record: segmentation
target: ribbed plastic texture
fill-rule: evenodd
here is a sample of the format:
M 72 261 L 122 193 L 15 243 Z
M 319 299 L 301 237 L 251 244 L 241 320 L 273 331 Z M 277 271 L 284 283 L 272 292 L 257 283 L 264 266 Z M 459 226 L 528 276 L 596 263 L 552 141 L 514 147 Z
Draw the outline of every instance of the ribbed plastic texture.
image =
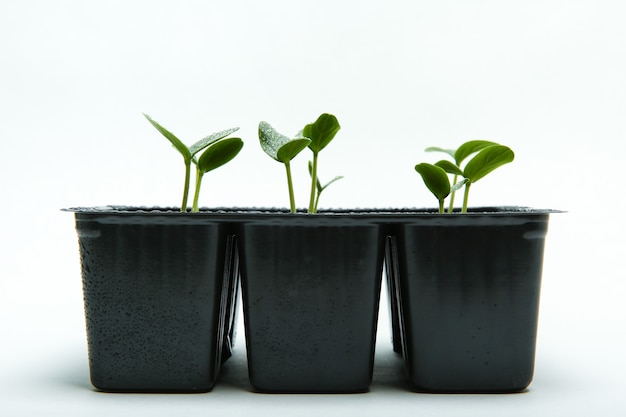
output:
M 548 212 L 527 213 L 519 212 L 506 215 L 441 216 L 436 223 L 420 217 L 397 224 L 387 249 L 387 267 L 389 278 L 395 348 L 403 353 L 410 382 L 418 391 L 451 392 L 512 392 L 524 390 L 531 382 L 533 375 L 544 244 L 548 222 Z
M 230 355 L 231 337 L 233 333 L 234 308 L 237 274 L 233 242 L 226 225 L 197 217 L 191 223 L 187 217 L 182 225 L 178 216 L 148 219 L 139 214 L 85 213 L 77 212 L 75 216 L 81 259 L 91 381 L 96 388 L 106 391 L 134 391 L 185 392 L 208 391 L 214 386 L 222 361 Z
M 314 216 L 301 212 L 292 215 L 283 209 L 247 208 L 202 209 L 200 213 L 181 213 L 172 208 L 111 206 L 67 210 L 75 212 L 81 252 L 92 384 L 105 391 L 210 391 L 217 377 L 221 362 L 231 355 L 236 307 L 237 283 L 240 267 L 250 381 L 257 391 L 317 393 L 366 392 L 371 384 L 383 261 L 385 256 L 394 348 L 404 356 L 408 377 L 415 390 L 434 392 L 513 392 L 525 389 L 533 378 L 543 252 L 549 214 L 558 212 L 520 207 L 478 208 L 466 214 L 439 214 L 427 209 L 325 210 Z
M 309 217 L 301 220 L 283 216 L 283 221 L 277 219 L 269 224 L 254 222 L 241 224 L 238 235 L 241 258 L 242 288 L 250 382 L 260 392 L 334 393 L 367 391 L 371 385 L 382 270 L 384 237 L 379 225 L 370 222 L 336 218 L 329 224 L 322 218 Z

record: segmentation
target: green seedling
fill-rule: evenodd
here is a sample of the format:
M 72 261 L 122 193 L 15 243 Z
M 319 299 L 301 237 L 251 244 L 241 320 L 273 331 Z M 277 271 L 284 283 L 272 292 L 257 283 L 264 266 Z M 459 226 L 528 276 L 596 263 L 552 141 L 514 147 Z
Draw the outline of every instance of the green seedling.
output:
M 471 140 L 463 144 L 456 150 L 447 149 L 436 147 L 432 147 L 426 148 L 426 152 L 442 152 L 451 156 L 454 160 L 458 169 L 454 173 L 455 168 L 448 164 L 449 162 L 444 160 L 434 164 L 442 167 L 448 172 L 453 174 L 453 184 L 457 183 L 459 175 L 462 175 L 461 165 L 464 160 L 471 155 L 483 149 L 488 146 L 497 145 L 495 142 L 483 140 Z M 455 196 L 455 191 L 451 191 L 448 213 L 452 213 L 454 208 Z
M 318 209 L 319 199 L 321 194 L 328 186 L 337 181 L 343 178 L 343 176 L 337 176 L 327 183 L 322 186 L 318 176 L 316 183 L 316 193 L 314 205 L 314 210 L 316 213 Z M 310 160 L 308 165 L 309 173 L 312 178 L 313 172 L 313 164 Z
M 415 170 L 421 175 L 427 188 L 431 191 L 438 201 L 438 209 L 440 214 L 444 213 L 444 200 L 453 192 L 461 188 L 465 184 L 465 180 L 458 182 L 451 186 L 448 175 L 444 169 L 436 165 L 425 163 L 421 163 L 415 166 Z
M 221 166 L 233 159 L 239 152 L 243 146 L 243 141 L 239 138 L 226 138 L 231 134 L 240 129 L 238 128 L 233 128 L 214 133 L 200 140 L 188 147 L 172 133 L 150 117 L 144 113 L 144 117 L 166 138 L 183 157 L 185 168 L 185 177 L 181 207 L 181 212 L 186 212 L 190 185 L 190 172 L 192 163 L 196 164 L 196 184 L 192 212 L 199 212 L 198 201 L 202 177 L 204 173 L 208 172 Z M 203 154 L 198 158 L 197 155 L 204 150 Z
M 196 162 L 196 185 L 192 209 L 193 212 L 199 212 L 199 195 L 202 179 L 204 174 L 217 168 L 225 164 L 231 160 L 239 153 L 243 146 L 243 141 L 239 138 L 224 138 L 207 147 L 200 157 Z
M 275 160 L 284 164 L 286 169 L 290 204 L 290 211 L 294 214 L 296 211 L 295 198 L 294 193 L 290 162 L 294 158 L 311 143 L 311 140 L 305 137 L 297 137 L 292 139 L 276 131 L 269 123 L 263 121 L 259 123 L 258 134 L 262 149 L 271 157 Z
M 337 119 L 334 115 L 323 113 L 315 122 L 306 125 L 302 132 L 303 136 L 310 139 L 308 146 L 313 153 L 313 158 L 311 170 L 311 186 L 308 213 L 317 213 L 317 208 L 316 203 L 319 199 L 319 192 L 317 176 L 318 170 L 318 158 L 319 154 L 334 138 L 337 133 L 341 128 Z M 331 183 L 335 181 L 334 179 Z
M 464 186 L 464 198 L 461 212 L 466 214 L 470 187 L 476 182 L 499 167 L 514 161 L 514 153 L 510 148 L 488 141 L 470 141 L 465 143 L 455 151 L 435 147 L 427 148 L 427 151 L 438 151 L 446 153 L 454 158 L 455 163 L 447 160 L 442 160 L 433 165 L 425 163 L 416 165 L 415 169 L 422 177 L 427 187 L 439 201 L 439 212 L 443 214 L 443 201 L 449 195 L 453 196 L 455 191 Z M 460 164 L 472 154 L 476 154 L 467 163 L 463 169 Z M 452 187 L 449 181 L 448 174 L 452 174 L 454 178 Z M 448 213 L 453 212 L 453 201 L 449 206 Z M 462 181 L 456 182 L 459 176 L 463 177 Z

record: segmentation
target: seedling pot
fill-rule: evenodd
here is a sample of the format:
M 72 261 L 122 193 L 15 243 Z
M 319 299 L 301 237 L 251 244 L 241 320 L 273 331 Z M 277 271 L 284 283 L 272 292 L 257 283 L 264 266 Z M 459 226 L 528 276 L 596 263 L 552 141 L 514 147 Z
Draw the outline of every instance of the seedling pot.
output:
M 236 254 L 230 225 L 209 213 L 182 213 L 172 210 L 105 207 L 86 209 L 71 209 L 75 214 L 81 261 L 91 382 L 99 390 L 115 392 L 207 392 L 214 386 L 222 362 L 231 355 L 238 276 Z
M 531 383 L 533 377 L 544 245 L 550 211 L 514 208 L 477 209 L 465 214 L 437 214 L 422 212 L 400 217 L 388 242 L 386 256 L 394 334 L 397 350 L 403 354 L 409 381 L 417 391 L 436 392 L 515 392 L 523 390 Z
M 269 211 L 249 215 L 238 227 L 243 302 L 250 383 L 258 392 L 342 393 L 367 391 L 371 385 L 384 251 L 385 233 L 376 220 L 363 213 L 337 212 L 328 211 L 313 215 Z

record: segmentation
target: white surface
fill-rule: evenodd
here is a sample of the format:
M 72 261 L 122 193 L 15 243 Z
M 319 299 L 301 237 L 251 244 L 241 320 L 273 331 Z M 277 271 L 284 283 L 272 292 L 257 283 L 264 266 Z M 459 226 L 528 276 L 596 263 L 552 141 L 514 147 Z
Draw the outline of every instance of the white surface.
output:
M 622 186 L 626 104 L 626 6 L 620 0 L 486 1 L 177 1 L 58 1 L 6 0 L 0 3 L 0 180 L 4 215 L 0 220 L 0 414 L 4 416 L 189 415 L 360 415 L 515 416 L 625 416 L 623 396 L 626 347 L 623 258 L 625 253 Z M 322 112 L 336 113 L 344 128 L 320 158 L 321 179 L 346 176 L 322 195 L 321 207 L 380 207 L 433 206 L 433 201 L 412 168 L 417 162 L 434 159 L 422 149 L 432 145 L 453 147 L 470 138 L 492 139 L 511 146 L 516 152 L 516 161 L 473 187 L 470 204 L 514 204 L 563 209 L 570 213 L 553 216 L 547 241 L 535 379 L 528 392 L 516 395 L 424 395 L 405 391 L 398 358 L 390 352 L 387 318 L 383 310 L 372 392 L 358 395 L 263 395 L 251 393 L 246 381 L 243 330 L 236 350 L 214 392 L 200 395 L 112 395 L 93 392 L 89 386 L 77 248 L 71 215 L 57 211 L 63 206 L 115 204 L 178 205 L 182 173 L 180 158 L 140 115 L 145 111 L 189 143 L 213 131 L 239 125 L 246 145 L 237 160 L 206 177 L 201 202 L 209 206 L 286 206 L 283 169 L 260 151 L 256 136 L 257 121 L 266 120 L 285 133 L 294 133 Z M 298 205 L 305 206 L 306 158 L 295 160 Z

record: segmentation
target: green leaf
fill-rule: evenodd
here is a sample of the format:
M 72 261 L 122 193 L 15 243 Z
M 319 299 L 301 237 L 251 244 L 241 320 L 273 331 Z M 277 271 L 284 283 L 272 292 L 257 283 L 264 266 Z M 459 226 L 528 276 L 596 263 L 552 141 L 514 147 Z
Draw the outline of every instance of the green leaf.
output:
M 424 150 L 427 152 L 440 152 L 445 153 L 449 155 L 453 158 L 454 158 L 455 152 L 455 150 L 450 149 L 446 149 L 438 147 L 429 147 Z
M 462 162 L 469 156 L 474 153 L 478 152 L 483 149 L 489 146 L 498 145 L 497 143 L 489 141 L 483 140 L 471 140 L 461 145 L 455 152 L 453 156 L 458 167 L 460 167 Z
M 310 143 L 310 139 L 306 138 L 299 138 L 291 139 L 288 137 L 277 132 L 268 122 L 263 121 L 259 123 L 258 133 L 261 146 L 265 153 L 277 161 L 284 163 L 288 162 L 292 159 Z
M 276 159 L 284 163 L 291 161 L 296 156 L 304 149 L 310 144 L 310 140 L 306 138 L 296 138 L 290 140 L 286 143 L 281 146 L 278 150 Z
M 314 152 L 319 152 L 330 143 L 341 128 L 337 119 L 334 115 L 324 113 L 318 117 L 318 119 L 313 123 L 306 125 L 303 132 L 304 137 L 309 138 L 312 142 L 307 146 Z
M 198 168 L 204 173 L 211 171 L 227 163 L 235 157 L 243 147 L 243 141 L 239 138 L 228 138 L 214 143 L 213 145 L 208 147 L 198 160 Z
M 193 156 L 213 143 L 228 136 L 233 133 L 239 130 L 239 127 L 236 127 L 213 133 L 210 135 L 198 141 L 189 147 L 190 154 Z
M 435 196 L 439 200 L 445 199 L 450 193 L 450 182 L 447 173 L 441 168 L 435 165 L 425 163 L 421 163 L 415 166 L 415 170 L 421 175 L 424 182 L 427 187 Z
M 274 159 L 280 162 L 277 155 L 279 150 L 285 143 L 289 142 L 290 138 L 277 132 L 270 124 L 264 121 L 260 121 L 258 129 L 258 134 L 261 146 L 265 153 Z
M 337 176 L 323 186 L 322 186 L 319 178 L 318 176 L 316 183 L 316 187 L 319 195 L 324 189 L 325 189 L 332 184 L 337 181 L 344 178 L 343 176 Z M 312 171 L 313 165 L 311 161 L 309 161 L 308 164 L 308 170 L 310 175 L 312 175 Z
M 183 142 L 179 140 L 176 136 L 162 126 L 145 113 L 142 113 L 147 120 L 164 136 L 169 140 L 172 144 L 183 156 L 187 160 L 191 159 L 191 154 L 189 150 Z
M 446 160 L 441 160 L 434 164 L 435 165 L 441 168 L 445 171 L 450 174 L 459 175 L 463 175 L 463 172 L 458 166 L 451 162 Z
M 326 189 L 326 188 L 335 182 L 344 178 L 343 176 L 337 176 L 330 181 L 320 188 L 319 192 L 322 193 L 320 192 Z
M 468 179 L 473 183 L 477 181 L 502 165 L 512 162 L 514 159 L 514 153 L 510 148 L 500 145 L 493 145 L 483 149 L 468 162 L 464 170 L 464 177 Z

